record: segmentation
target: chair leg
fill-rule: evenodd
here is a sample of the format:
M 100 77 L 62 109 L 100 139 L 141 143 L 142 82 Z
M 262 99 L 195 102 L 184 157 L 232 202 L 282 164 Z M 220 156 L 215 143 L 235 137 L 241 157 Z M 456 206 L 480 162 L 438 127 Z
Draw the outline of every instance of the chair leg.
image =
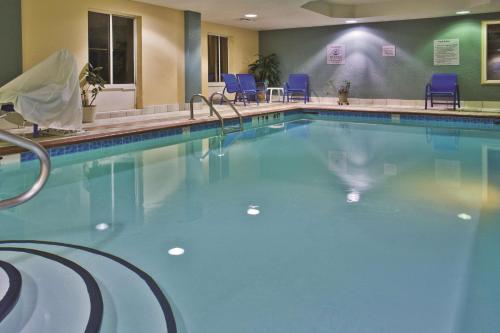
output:
M 426 94 L 425 101 L 425 110 L 428 110 L 428 97 Z
M 33 138 L 38 138 L 40 136 L 40 132 L 38 124 L 34 124 L 33 127 Z

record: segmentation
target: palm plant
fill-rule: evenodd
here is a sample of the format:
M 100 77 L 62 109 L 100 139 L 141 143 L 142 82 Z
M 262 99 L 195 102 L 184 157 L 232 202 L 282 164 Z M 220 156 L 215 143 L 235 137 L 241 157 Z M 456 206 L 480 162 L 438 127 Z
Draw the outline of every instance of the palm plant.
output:
M 279 69 L 279 61 L 277 55 L 273 53 L 267 56 L 259 55 L 256 61 L 249 65 L 249 73 L 254 75 L 257 81 L 264 82 L 268 86 L 280 86 L 280 81 L 281 73 Z
M 100 72 L 104 69 L 101 67 L 94 67 L 92 64 L 88 63 L 83 70 L 80 82 L 82 90 L 82 103 L 84 107 L 92 107 L 95 100 L 100 92 L 104 89 L 106 81 L 101 77 Z M 90 99 L 88 98 L 90 94 Z

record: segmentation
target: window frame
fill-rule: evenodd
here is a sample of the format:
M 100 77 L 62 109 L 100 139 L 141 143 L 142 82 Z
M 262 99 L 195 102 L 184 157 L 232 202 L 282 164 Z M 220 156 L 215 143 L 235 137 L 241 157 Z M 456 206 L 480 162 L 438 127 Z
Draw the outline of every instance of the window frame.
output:
M 488 51 L 489 47 L 488 42 L 488 27 L 491 25 L 500 25 L 500 20 L 489 20 L 481 22 L 482 30 L 481 35 L 482 33 L 481 57 L 481 85 L 500 85 L 500 80 L 488 79 Z
M 138 50 L 137 43 L 138 39 L 137 34 L 137 23 L 138 21 L 136 16 L 113 12 L 92 9 L 88 9 L 88 13 L 92 13 L 103 14 L 108 16 L 110 25 L 108 38 L 110 47 L 109 56 L 109 71 L 110 83 L 105 84 L 104 90 L 111 91 L 115 91 L 124 90 L 122 91 L 136 90 L 137 82 L 137 68 Z M 113 44 L 113 16 L 125 18 L 133 20 L 133 41 L 134 45 L 133 56 L 134 69 L 133 78 L 134 83 L 118 84 L 114 83 L 113 53 L 114 49 Z M 87 57 L 89 56 L 90 45 L 87 45 Z M 87 20 L 87 27 L 89 27 L 89 23 Z M 91 60 L 87 58 L 89 62 Z M 88 40 L 90 36 L 86 39 Z
M 217 33 L 208 32 L 206 40 L 207 46 L 207 79 L 209 87 L 212 86 L 219 86 L 223 85 L 221 65 L 222 64 L 221 59 L 221 47 L 220 38 L 227 38 L 227 62 L 228 72 L 230 72 L 230 36 L 225 35 Z M 217 37 L 218 39 L 217 61 L 218 67 L 218 73 L 215 74 L 219 76 L 219 81 L 209 81 L 208 77 L 209 71 L 208 55 L 210 51 L 209 46 L 209 41 L 210 37 Z

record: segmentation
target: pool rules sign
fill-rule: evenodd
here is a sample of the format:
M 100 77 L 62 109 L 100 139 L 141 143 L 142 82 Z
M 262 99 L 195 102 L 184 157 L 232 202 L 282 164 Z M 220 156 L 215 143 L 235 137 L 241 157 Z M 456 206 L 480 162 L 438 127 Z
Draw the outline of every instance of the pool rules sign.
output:
M 327 46 L 327 64 L 332 65 L 342 65 L 346 64 L 346 49 L 345 45 L 341 44 L 331 44 Z
M 459 39 L 444 39 L 440 40 L 434 40 L 434 66 L 456 66 L 460 65 L 460 46 Z

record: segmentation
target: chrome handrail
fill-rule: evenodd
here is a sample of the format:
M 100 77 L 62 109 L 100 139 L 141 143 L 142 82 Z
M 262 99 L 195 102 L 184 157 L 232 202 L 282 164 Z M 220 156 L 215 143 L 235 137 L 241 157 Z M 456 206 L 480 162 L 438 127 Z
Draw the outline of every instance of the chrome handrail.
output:
M 221 127 L 223 132 L 224 130 L 224 119 L 220 114 L 213 106 L 205 96 L 201 94 L 196 94 L 191 97 L 190 104 L 190 120 L 195 120 L 194 115 L 194 101 L 197 97 L 198 98 L 202 99 L 209 107 L 210 111 L 210 115 L 211 117 L 215 113 L 221 123 Z
M 194 100 L 197 98 L 199 98 L 203 100 L 209 106 L 210 110 L 210 116 L 213 116 L 214 110 L 213 106 L 205 96 L 201 94 L 196 94 L 192 96 L 190 100 L 190 120 L 195 120 L 194 115 Z
M 0 129 L 0 140 L 5 141 L 33 152 L 38 157 L 40 164 L 40 170 L 38 178 L 30 189 L 22 194 L 10 199 L 0 201 L 0 210 L 6 209 L 18 206 L 30 200 L 40 192 L 46 183 L 50 175 L 51 165 L 50 157 L 46 149 L 39 144 L 33 141 L 10 133 Z
M 237 115 L 239 119 L 240 123 L 240 131 L 243 131 L 244 127 L 243 126 L 243 118 L 241 114 L 234 105 L 223 93 L 219 92 L 216 92 L 212 94 L 210 98 L 210 104 L 212 107 L 213 109 L 213 100 L 215 96 L 220 96 L 231 108 Z

